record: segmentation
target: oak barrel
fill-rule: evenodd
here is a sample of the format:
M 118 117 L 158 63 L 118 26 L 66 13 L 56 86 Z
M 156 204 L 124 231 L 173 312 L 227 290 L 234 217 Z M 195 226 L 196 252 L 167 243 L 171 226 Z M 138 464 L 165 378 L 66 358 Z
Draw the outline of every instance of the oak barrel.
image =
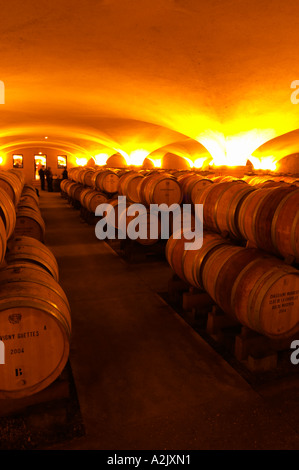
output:
M 299 189 L 296 190 L 289 193 L 283 198 L 277 207 L 272 220 L 271 229 L 271 238 L 274 248 L 285 258 L 291 256 L 295 258 L 298 263 L 299 261 Z
M 6 262 L 10 265 L 22 262 L 35 264 L 41 267 L 51 274 L 55 281 L 59 282 L 59 268 L 55 257 L 51 250 L 41 242 L 34 238 L 26 236 L 19 237 L 15 237 L 11 242 L 6 256 Z
M 14 205 L 17 205 L 21 194 L 23 185 L 22 184 L 18 176 L 12 172 L 6 171 L 1 171 L 0 169 L 0 188 L 4 189 L 4 190 L 11 199 Z
M 154 204 L 160 205 L 161 204 L 165 204 L 169 206 L 173 204 L 181 204 L 183 196 L 181 188 L 177 180 L 172 175 L 165 173 L 158 173 L 158 172 L 146 177 L 142 180 L 138 186 L 138 196 L 140 202 L 147 206 Z
M 63 181 L 62 179 L 60 186 L 61 196 L 64 198 L 66 198 L 68 193 L 67 194 L 67 189 L 72 183 L 73 182 L 69 179 L 64 179 Z
M 0 266 L 3 263 L 5 258 L 7 246 L 7 239 L 6 230 L 3 222 L 1 218 L 0 219 Z
M 273 233 L 275 236 L 275 228 L 276 218 L 285 222 L 289 227 L 292 226 L 296 217 L 296 199 L 298 202 L 298 194 L 292 198 L 291 194 L 298 191 L 297 187 L 291 185 L 288 187 L 260 188 L 256 190 L 247 197 L 240 208 L 238 215 L 238 225 L 243 238 L 253 243 L 259 248 L 275 255 L 280 255 L 278 247 L 273 239 Z M 288 199 L 286 198 L 291 197 L 290 202 L 290 213 L 286 212 L 278 216 L 277 208 L 284 205 L 283 201 Z M 291 208 L 294 203 L 295 207 Z
M 175 273 L 183 280 L 192 286 L 198 288 L 203 288 L 202 275 L 201 275 L 206 257 L 217 247 L 224 244 L 229 244 L 226 240 L 218 234 L 212 232 L 204 231 L 203 234 L 203 242 L 201 248 L 194 250 L 185 250 L 185 243 L 190 243 L 195 239 L 191 237 L 192 232 L 188 232 L 188 238 L 184 237 L 183 232 L 173 234 L 167 241 L 165 255 L 169 264 Z
M 44 221 L 41 215 L 38 211 L 25 207 L 17 211 L 16 222 L 14 233 L 15 236 L 27 236 L 35 238 L 40 241 L 44 243 L 45 235 L 45 230 L 46 230 Z
M 245 182 L 223 182 L 210 185 L 205 189 L 199 192 L 195 200 L 196 204 L 203 204 L 203 218 L 204 226 L 208 229 L 219 233 L 228 232 L 233 238 L 242 238 L 238 224 L 238 214 L 241 206 L 250 193 L 256 190 Z
M 18 209 L 21 207 L 27 207 L 34 208 L 37 210 L 39 210 L 39 204 L 33 196 L 29 194 L 22 195 L 24 194 L 22 193 L 17 207 Z
M 121 176 L 120 179 L 118 189 L 118 193 L 121 195 L 125 195 L 129 202 L 136 203 L 140 202 L 139 197 L 138 190 L 138 186 L 140 182 L 145 178 L 142 174 L 135 172 L 131 172 Z
M 94 214 L 96 209 L 98 205 L 102 204 L 107 203 L 108 199 L 107 195 L 105 193 L 95 190 L 93 190 L 86 193 L 82 193 L 84 194 L 84 198 L 83 203 L 85 208 L 90 212 Z
M 8 239 L 10 239 L 13 234 L 15 228 L 16 220 L 16 210 L 11 198 L 7 197 L 7 193 L 0 187 L 0 217 L 2 220 L 4 224 L 6 232 L 7 238 Z
M 58 283 L 40 267 L 19 264 L 7 267 L 0 271 L 0 338 L 5 344 L 5 363 L 0 368 L 0 398 L 19 398 L 34 394 L 47 387 L 60 375 L 66 364 L 69 354 L 71 330 L 71 323 L 70 306 L 64 292 Z
M 85 207 L 85 197 L 89 194 L 94 192 L 94 190 L 93 189 L 89 187 L 86 187 L 81 191 L 79 200 L 82 207 Z
M 92 187 L 92 178 L 95 171 L 95 169 L 91 168 L 87 168 L 81 175 L 81 183 L 86 186 Z
M 212 180 L 200 176 L 198 175 L 193 174 L 189 175 L 185 175 L 178 178 L 178 181 L 181 186 L 183 195 L 183 203 L 195 204 L 196 197 L 198 192 L 209 185 L 213 184 Z
M 238 320 L 243 325 L 261 334 L 274 339 L 285 339 L 291 337 L 299 331 L 299 271 L 285 264 L 280 260 L 254 248 L 246 248 L 235 246 L 219 246 L 206 260 L 202 273 L 204 288 L 224 312 Z
M 96 170 L 93 175 L 92 177 L 92 181 L 93 187 L 97 190 L 111 194 L 116 193 L 118 189 L 119 177 L 117 173 L 113 171 L 109 170 Z

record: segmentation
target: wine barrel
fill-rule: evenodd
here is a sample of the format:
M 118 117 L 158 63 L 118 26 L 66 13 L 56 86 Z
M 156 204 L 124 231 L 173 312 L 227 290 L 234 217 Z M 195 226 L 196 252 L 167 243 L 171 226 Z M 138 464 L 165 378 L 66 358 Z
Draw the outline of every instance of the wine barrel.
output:
M 253 248 L 244 248 L 236 246 L 219 246 L 206 260 L 202 272 L 204 288 L 224 312 L 236 319 L 243 325 L 267 337 L 280 340 L 290 338 L 299 331 L 299 271 L 283 263 L 278 259 Z
M 61 193 L 62 197 L 66 198 L 66 199 L 71 196 L 69 196 L 70 189 L 72 186 L 76 184 L 76 183 L 69 179 L 67 180 L 62 180 L 60 188 L 61 189 Z
M 70 169 L 69 168 L 68 175 L 69 179 L 70 179 L 75 182 L 77 182 L 78 176 L 78 174 L 82 169 L 81 165 L 80 167 L 74 167 Z
M 298 263 L 299 261 L 299 189 L 296 190 L 289 193 L 283 198 L 277 207 L 274 214 L 271 226 L 271 239 L 275 250 L 285 258 L 291 256 L 295 258 Z
M 241 239 L 241 233 L 238 224 L 238 216 L 239 210 L 247 196 L 256 190 L 245 182 L 223 182 L 210 185 L 203 191 L 198 192 L 195 202 L 197 204 L 203 204 L 203 222 L 205 227 L 210 230 L 220 233 L 228 232 L 233 238 Z
M 94 190 L 92 188 L 86 187 L 81 191 L 80 196 L 80 203 L 82 207 L 85 207 L 85 197 L 89 194 L 94 192 Z
M 94 174 L 95 170 L 96 169 L 91 168 L 87 168 L 81 175 L 81 183 L 85 186 L 92 187 L 92 178 Z
M 0 271 L 0 338 L 5 344 L 5 363 L 0 368 L 0 397 L 16 399 L 35 394 L 50 385 L 62 372 L 68 359 L 70 346 L 71 326 L 70 306 L 64 292 L 58 283 L 40 267 L 17 264 L 5 268 Z
M 272 179 L 261 177 L 256 180 L 254 180 L 254 185 L 256 188 L 265 187 L 270 187 L 270 185 L 274 184 L 275 186 L 275 181 Z
M 4 261 L 6 252 L 7 244 L 7 238 L 6 231 L 3 220 L 0 217 L 0 264 L 1 266 Z
M 27 207 L 37 210 L 35 211 L 39 211 L 39 204 L 36 200 L 35 198 L 30 195 L 24 195 L 24 197 L 22 193 L 17 207 L 17 211 L 22 207 Z
M 142 174 L 135 172 L 131 172 L 121 176 L 120 179 L 118 189 L 118 193 L 121 195 L 125 195 L 129 202 L 136 203 L 140 202 L 139 197 L 138 190 L 138 186 L 140 182 L 145 178 Z
M 27 236 L 35 238 L 40 241 L 44 243 L 45 235 L 45 225 L 44 221 L 39 212 L 29 208 L 21 208 L 17 213 L 16 219 L 16 223 L 14 232 L 15 236 Z
M 85 172 L 86 172 L 86 168 L 85 167 L 81 167 L 77 169 L 77 171 L 73 173 L 73 178 L 75 182 L 82 184 L 82 178 Z
M 39 204 L 39 198 L 36 191 L 35 187 L 33 185 L 25 184 L 23 187 L 21 194 L 21 196 L 25 196 L 26 195 L 30 196 L 35 199 L 36 203 Z
M 22 170 L 14 168 L 12 169 L 7 170 L 8 173 L 11 173 L 18 178 L 21 186 L 22 188 L 25 184 L 25 178 L 23 173 Z
M 117 173 L 113 171 L 109 170 L 98 170 L 93 173 L 92 180 L 93 188 L 99 191 L 106 192 L 106 193 L 111 194 L 116 193 L 118 189 L 119 177 Z
M 203 283 L 201 274 L 205 259 L 215 248 L 221 245 L 230 243 L 218 234 L 206 231 L 203 232 L 203 242 L 201 248 L 196 250 L 185 250 L 185 243 L 190 243 L 194 240 L 191 238 L 192 232 L 188 231 L 188 237 L 185 237 L 182 231 L 179 233 L 177 232 L 171 236 L 167 242 L 165 254 L 169 264 L 175 273 L 184 281 L 194 287 L 203 289 Z
M 76 182 L 72 182 L 71 184 L 66 187 L 67 193 L 70 199 L 73 200 L 75 200 L 78 196 L 79 198 L 80 193 L 83 188 L 83 184 L 82 186 L 81 184 Z
M 298 190 L 296 186 L 289 185 L 289 187 L 267 188 L 261 188 L 257 189 L 247 197 L 241 206 L 238 215 L 238 223 L 239 229 L 244 239 L 251 242 L 261 249 L 279 256 L 280 254 L 277 246 L 273 243 L 272 232 L 276 230 L 272 228 L 273 222 L 275 228 L 275 214 L 278 207 L 288 195 Z M 289 217 L 287 213 L 286 213 L 283 220 L 286 221 Z M 296 211 L 292 210 L 293 218 L 296 217 Z M 288 224 L 292 223 L 289 218 Z
M 84 199 L 83 204 L 84 202 L 84 207 L 90 212 L 94 214 L 98 205 L 102 204 L 107 203 L 108 199 L 106 194 L 102 192 L 96 190 L 92 190 L 84 195 Z
M 182 261 L 182 268 L 184 273 L 184 277 L 187 282 L 192 286 L 198 288 L 203 289 L 204 287 L 202 276 L 202 271 L 205 264 L 206 259 L 212 254 L 214 250 L 223 245 L 230 245 L 229 241 L 225 239 L 218 234 L 212 232 L 204 231 L 203 234 L 203 243 L 201 248 L 197 250 L 189 250 L 185 251 Z
M 214 183 L 227 182 L 232 182 L 237 178 L 235 178 L 232 176 L 227 175 L 217 176 L 216 177 L 215 175 L 210 178 Z
M 7 240 L 10 239 L 13 234 L 15 228 L 16 220 L 16 210 L 14 205 L 12 201 L 8 196 L 7 198 L 7 194 L 0 186 L 0 216 L 4 224 L 6 232 Z
M 78 185 L 72 187 L 70 192 L 73 200 L 80 201 L 81 194 L 85 189 L 85 187 L 80 183 L 76 184 Z
M 63 180 L 62 181 L 60 187 L 61 192 L 64 193 L 62 192 L 66 193 L 66 189 L 68 185 L 69 186 L 71 184 L 71 180 L 69 179 L 65 179 Z
M 73 198 L 73 190 L 78 187 L 79 187 L 79 184 L 73 181 L 71 181 L 69 185 L 65 185 L 64 187 L 66 191 L 68 198 L 71 199 Z
M 169 265 L 178 277 L 183 280 L 186 281 L 183 269 L 183 258 L 185 251 L 185 247 L 186 239 L 180 231 L 180 235 L 175 238 L 174 234 L 171 235 L 166 244 L 165 255 Z
M 33 202 L 34 201 L 36 207 L 39 207 L 39 198 L 34 187 L 29 185 L 24 185 L 18 204 L 19 205 L 26 197 L 27 203 L 30 198 Z
M 299 179 L 294 177 L 283 177 L 280 179 L 287 183 L 293 185 L 299 186 Z
M 152 175 L 148 176 L 142 180 L 138 186 L 138 193 L 139 201 L 143 204 L 147 206 L 154 204 L 160 205 L 161 204 L 165 204 L 169 206 L 173 204 L 181 204 L 183 196 L 180 185 L 176 179 L 172 175 L 165 173 L 153 173 Z
M 281 181 L 274 181 L 270 180 L 255 186 L 258 188 L 267 188 L 284 187 L 289 187 L 289 183 L 288 183 Z
M 234 286 L 232 293 L 231 301 L 234 306 L 236 316 L 241 323 L 256 331 L 274 339 L 285 339 L 297 334 L 299 329 L 299 320 L 298 316 L 299 310 L 299 271 L 285 264 L 279 264 L 277 259 L 267 259 L 259 258 L 252 263 L 241 272 L 238 277 Z
M 21 237 L 15 237 L 9 246 L 6 258 L 8 265 L 23 263 L 29 263 L 38 265 L 47 271 L 54 279 L 57 283 L 59 280 L 59 268 L 56 259 L 51 250 L 38 240 L 31 237 L 23 236 Z
M 202 178 L 201 176 L 197 175 L 190 175 L 188 176 L 183 178 L 183 180 L 178 180 L 181 185 L 182 189 L 183 197 L 183 201 L 184 203 L 195 204 L 196 197 L 199 191 L 201 191 L 201 190 L 209 185 L 213 184 L 213 181 L 208 179 Z
M 15 207 L 18 203 L 22 190 L 22 184 L 19 178 L 15 174 L 8 171 L 0 171 L 0 188 L 4 189 L 4 190 L 8 195 L 11 199 Z
M 233 285 L 236 278 L 243 268 L 247 266 L 254 258 L 257 252 L 257 250 L 253 248 L 247 249 L 247 250 L 239 246 L 228 246 L 223 244 L 222 246 L 219 245 L 215 251 L 206 259 L 206 262 L 202 269 L 202 279 L 205 288 L 209 294 L 222 309 L 225 312 L 233 316 L 234 316 L 234 312 L 232 308 L 230 298 Z

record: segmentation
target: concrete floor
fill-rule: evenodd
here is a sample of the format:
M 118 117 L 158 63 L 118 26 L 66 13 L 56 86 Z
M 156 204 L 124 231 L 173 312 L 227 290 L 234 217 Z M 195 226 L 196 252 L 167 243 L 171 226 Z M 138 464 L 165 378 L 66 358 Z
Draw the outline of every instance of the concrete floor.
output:
M 40 192 L 40 208 L 46 224 L 46 244 L 52 249 L 60 267 L 60 284 L 67 294 L 72 310 L 72 337 L 70 360 L 86 435 L 56 446 L 52 449 L 125 450 L 293 449 L 299 449 L 299 379 L 283 380 L 278 386 L 266 387 L 257 392 L 182 319 L 157 293 L 166 291 L 171 269 L 165 263 L 127 264 L 106 243 L 96 239 L 93 226 L 82 223 L 78 213 L 57 193 Z

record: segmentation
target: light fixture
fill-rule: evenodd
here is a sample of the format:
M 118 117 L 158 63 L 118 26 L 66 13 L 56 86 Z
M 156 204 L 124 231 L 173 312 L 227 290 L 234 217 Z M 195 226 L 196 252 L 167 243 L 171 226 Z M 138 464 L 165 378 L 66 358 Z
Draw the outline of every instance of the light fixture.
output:
M 85 158 L 77 158 L 76 161 L 77 165 L 80 166 L 85 166 L 87 163 L 87 159 Z
M 96 164 L 100 166 L 106 165 L 106 163 L 109 157 L 109 155 L 105 153 L 102 153 L 95 155 L 94 159 Z
M 149 152 L 145 150 L 141 149 L 138 149 L 130 153 L 130 155 L 126 160 L 128 165 L 141 166 L 142 166 L 144 159 L 148 156 Z

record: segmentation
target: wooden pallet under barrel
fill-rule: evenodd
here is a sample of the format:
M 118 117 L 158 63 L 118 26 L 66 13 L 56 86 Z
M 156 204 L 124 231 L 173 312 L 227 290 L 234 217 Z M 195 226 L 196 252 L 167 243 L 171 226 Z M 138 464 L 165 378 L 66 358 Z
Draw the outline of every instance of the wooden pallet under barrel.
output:
M 195 288 L 179 278 L 175 273 L 169 280 L 166 300 L 183 319 L 196 331 L 215 349 L 233 365 L 240 366 L 243 371 L 255 374 L 276 372 L 276 374 L 281 376 L 295 373 L 295 366 L 291 364 L 290 357 L 291 353 L 290 346 L 293 340 L 298 340 L 298 334 L 282 340 L 274 340 L 256 332 L 247 327 L 242 325 L 235 319 L 229 316 L 219 308 L 208 294 L 203 290 Z
M 83 436 L 85 432 L 72 373 L 69 361 L 66 366 L 58 378 L 50 385 L 36 394 L 17 399 L 10 399 L 0 400 L 0 450 L 19 450 L 42 449 L 69 440 Z

